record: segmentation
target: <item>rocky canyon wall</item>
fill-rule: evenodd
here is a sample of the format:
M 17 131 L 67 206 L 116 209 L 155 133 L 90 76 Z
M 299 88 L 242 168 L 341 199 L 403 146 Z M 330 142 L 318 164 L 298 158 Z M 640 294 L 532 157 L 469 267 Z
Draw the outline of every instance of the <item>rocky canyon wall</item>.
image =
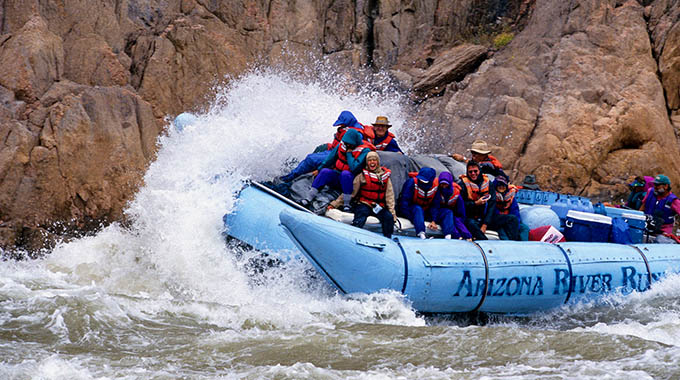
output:
M 52 239 L 54 222 L 64 222 L 67 229 L 85 230 L 103 221 L 119 220 L 155 151 L 155 139 L 162 131 L 164 117 L 200 107 L 211 94 L 212 85 L 244 72 L 252 64 L 275 64 L 303 57 L 321 58 L 347 70 L 361 68 L 387 71 L 411 95 L 417 108 L 411 127 L 424 129 L 423 151 L 464 151 L 475 138 L 486 138 L 516 179 L 533 172 L 544 188 L 605 198 L 625 193 L 625 181 L 630 175 L 667 173 L 676 184 L 680 179 L 677 133 L 680 126 L 680 14 L 678 0 L 638 1 L 477 0 L 245 0 L 225 1 L 203 0 L 0 0 L 0 136 L 3 140 L 0 163 L 0 246 L 36 249 Z M 496 40 L 503 32 L 507 38 L 508 46 Z

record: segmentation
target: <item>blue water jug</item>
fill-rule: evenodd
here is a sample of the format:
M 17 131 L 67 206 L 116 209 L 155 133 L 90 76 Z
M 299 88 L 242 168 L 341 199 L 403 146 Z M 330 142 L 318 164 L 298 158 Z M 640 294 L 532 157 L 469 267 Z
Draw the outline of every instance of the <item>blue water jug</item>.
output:
M 570 208 L 569 200 L 566 195 L 560 195 L 558 198 L 550 207 L 558 216 L 560 220 L 561 226 L 564 226 L 565 218 L 566 220 L 566 215 Z
M 607 215 L 607 213 L 604 204 L 601 202 L 597 202 L 593 207 L 593 211 L 591 212 L 596 213 L 602 215 Z
M 581 206 L 584 212 L 593 213 L 594 213 L 594 208 L 592 203 L 589 198 L 580 197 L 580 200 Z

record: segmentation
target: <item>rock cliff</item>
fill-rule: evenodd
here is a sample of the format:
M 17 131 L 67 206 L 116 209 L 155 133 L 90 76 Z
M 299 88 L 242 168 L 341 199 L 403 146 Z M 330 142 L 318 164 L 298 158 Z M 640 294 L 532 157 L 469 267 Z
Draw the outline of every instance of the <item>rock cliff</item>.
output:
M 50 241 L 55 222 L 65 222 L 64 229 L 82 230 L 122 217 L 121 209 L 140 183 L 146 166 L 154 158 L 156 137 L 162 132 L 163 118 L 201 105 L 215 83 L 243 72 L 252 62 L 276 64 L 299 56 L 324 57 L 345 69 L 368 68 L 387 71 L 410 93 L 417 108 L 412 125 L 423 130 L 425 151 L 464 151 L 475 138 L 486 138 L 516 180 L 532 172 L 544 188 L 608 199 L 626 192 L 625 181 L 632 175 L 666 172 L 675 184 L 680 181 L 678 136 L 680 125 L 680 0 L 635 1 L 607 0 L 495 0 L 484 2 L 469 0 L 312 0 L 303 2 L 292 0 L 134 0 L 74 1 L 5 0 L 0 3 L 0 136 L 4 142 L 0 156 L 0 246 L 36 249 Z

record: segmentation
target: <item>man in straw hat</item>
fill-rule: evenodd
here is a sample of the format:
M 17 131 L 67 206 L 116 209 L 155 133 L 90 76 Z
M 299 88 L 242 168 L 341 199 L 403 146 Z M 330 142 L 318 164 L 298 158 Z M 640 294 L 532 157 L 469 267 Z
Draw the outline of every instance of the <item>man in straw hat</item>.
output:
M 484 140 L 475 140 L 469 150 L 472 156 L 472 160 L 478 163 L 482 173 L 497 176 L 500 174 L 505 174 L 502 169 L 502 165 L 498 159 L 490 154 L 491 150 L 488 145 Z M 458 161 L 466 163 L 471 160 L 460 154 L 449 154 L 454 159 Z
M 403 153 L 398 145 L 394 134 L 387 130 L 392 126 L 389 122 L 387 116 L 377 116 L 376 121 L 372 124 L 374 129 L 375 137 L 373 143 L 378 151 L 385 151 L 398 152 Z

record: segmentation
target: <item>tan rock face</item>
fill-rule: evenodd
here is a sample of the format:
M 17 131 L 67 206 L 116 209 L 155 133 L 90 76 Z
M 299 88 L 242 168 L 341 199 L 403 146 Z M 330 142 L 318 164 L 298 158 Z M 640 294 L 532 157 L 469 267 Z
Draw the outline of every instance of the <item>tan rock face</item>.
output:
M 619 7 L 613 2 L 579 1 L 576 8 L 556 1 L 537 4 L 534 15 L 526 29 L 504 50 L 482 65 L 478 72 L 466 79 L 465 88 L 451 95 L 444 109 L 452 129 L 442 128 L 432 139 L 444 139 L 447 133 L 457 137 L 444 146 L 455 151 L 464 151 L 475 138 L 482 138 L 496 146 L 495 150 L 515 179 L 521 179 L 525 174 L 534 173 L 543 188 L 607 199 L 621 190 L 621 184 L 633 175 L 653 175 L 664 171 L 676 184 L 680 179 L 680 172 L 675 164 L 680 156 L 677 140 L 669 120 L 663 91 L 656 75 L 657 66 L 652 56 L 642 7 L 635 2 L 628 2 Z

